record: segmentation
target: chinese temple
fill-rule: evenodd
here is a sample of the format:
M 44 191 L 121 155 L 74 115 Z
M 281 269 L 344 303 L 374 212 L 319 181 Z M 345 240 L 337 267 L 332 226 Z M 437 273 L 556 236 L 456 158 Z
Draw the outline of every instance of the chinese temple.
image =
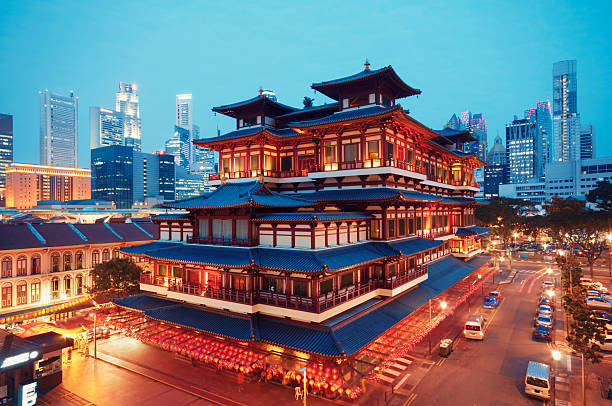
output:
M 432 317 L 422 330 L 415 321 L 424 305 L 442 297 L 459 305 L 489 270 L 486 257 L 481 257 L 481 241 L 490 230 L 475 226 L 474 209 L 479 204 L 473 197 L 479 186 L 474 181 L 473 170 L 485 164 L 475 155 L 463 152 L 463 144 L 475 140 L 468 132 L 449 129 L 434 130 L 414 119 L 398 100 L 422 93 L 404 82 L 390 65 L 373 71 L 367 62 L 364 71 L 347 77 L 312 84 L 312 88 L 333 101 L 319 106 L 293 108 L 262 92 L 252 99 L 212 108 L 214 112 L 236 119 L 236 129 L 220 136 L 193 141 L 196 145 L 219 151 L 219 173 L 209 176 L 215 191 L 165 205 L 186 214 L 155 215 L 153 221 L 159 225 L 160 241 L 120 249 L 142 266 L 141 295 L 115 300 L 120 309 L 135 312 L 142 323 L 158 323 L 186 329 L 192 335 L 203 334 L 199 340 L 216 340 L 257 353 L 273 354 L 307 362 L 313 371 L 331 361 L 336 368 L 346 365 L 363 375 L 402 352 L 433 327 Z M 193 358 L 207 361 L 209 354 L 186 351 Z

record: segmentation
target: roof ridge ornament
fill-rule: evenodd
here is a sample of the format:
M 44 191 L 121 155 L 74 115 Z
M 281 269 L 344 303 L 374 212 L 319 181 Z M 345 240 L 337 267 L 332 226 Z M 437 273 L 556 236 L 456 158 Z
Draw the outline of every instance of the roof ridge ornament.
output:
M 365 70 L 368 71 L 370 70 L 370 63 L 367 57 L 364 64 L 365 68 Z

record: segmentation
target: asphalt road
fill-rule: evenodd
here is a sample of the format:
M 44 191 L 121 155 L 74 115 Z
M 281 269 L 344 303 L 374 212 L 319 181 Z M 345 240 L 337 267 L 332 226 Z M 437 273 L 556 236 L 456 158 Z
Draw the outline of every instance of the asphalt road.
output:
M 496 310 L 479 309 L 471 313 L 476 314 L 484 314 L 488 324 L 484 341 L 467 340 L 461 337 L 455 343 L 455 349 L 448 359 L 441 358 L 414 390 L 414 395 L 409 398 L 406 404 L 411 406 L 432 405 L 485 405 L 489 406 L 542 405 L 543 401 L 526 397 L 523 392 L 526 368 L 530 360 L 552 364 L 550 345 L 532 340 L 531 335 L 533 330 L 532 323 L 536 308 L 538 294 L 544 278 L 539 279 L 532 274 L 545 267 L 541 264 L 514 263 L 514 268 L 518 271 L 513 283 L 500 285 L 505 298 Z M 531 276 L 531 280 L 522 283 Z

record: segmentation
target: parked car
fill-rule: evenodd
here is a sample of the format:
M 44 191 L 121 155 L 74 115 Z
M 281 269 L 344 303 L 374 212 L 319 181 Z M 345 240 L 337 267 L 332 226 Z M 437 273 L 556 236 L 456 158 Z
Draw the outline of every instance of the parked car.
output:
M 550 306 L 546 305 L 540 305 L 538 308 L 537 313 L 547 315 L 551 317 L 553 316 L 553 310 Z
M 489 296 L 495 297 L 498 301 L 501 301 L 502 299 L 502 293 L 499 291 L 496 290 L 489 293 Z
M 554 309 L 554 305 L 552 300 L 548 297 L 542 297 L 539 302 L 539 305 L 545 305 L 550 307 L 553 309 Z
M 612 307 L 612 303 L 601 298 L 597 297 L 587 297 L 586 299 L 586 303 L 588 306 L 595 307 L 599 307 L 611 309 Z
M 537 325 L 533 332 L 533 339 L 536 340 L 552 341 L 552 337 L 551 328 L 548 327 L 544 325 Z
M 552 328 L 553 324 L 553 318 L 549 316 L 542 314 L 538 314 L 534 321 L 534 326 L 536 327 L 539 325 L 543 325 Z
M 486 308 L 496 308 L 499 304 L 499 300 L 493 296 L 489 296 L 484 299 L 483 307 Z

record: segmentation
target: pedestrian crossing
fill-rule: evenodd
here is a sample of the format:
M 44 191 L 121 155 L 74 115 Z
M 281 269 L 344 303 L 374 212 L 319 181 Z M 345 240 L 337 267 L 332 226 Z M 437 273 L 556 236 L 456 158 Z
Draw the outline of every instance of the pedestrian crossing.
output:
M 402 357 L 398 357 L 391 363 L 381 370 L 381 372 L 378 377 L 382 383 L 389 386 L 393 386 L 393 384 L 397 378 L 404 373 L 411 365 L 414 361 L 411 359 Z

